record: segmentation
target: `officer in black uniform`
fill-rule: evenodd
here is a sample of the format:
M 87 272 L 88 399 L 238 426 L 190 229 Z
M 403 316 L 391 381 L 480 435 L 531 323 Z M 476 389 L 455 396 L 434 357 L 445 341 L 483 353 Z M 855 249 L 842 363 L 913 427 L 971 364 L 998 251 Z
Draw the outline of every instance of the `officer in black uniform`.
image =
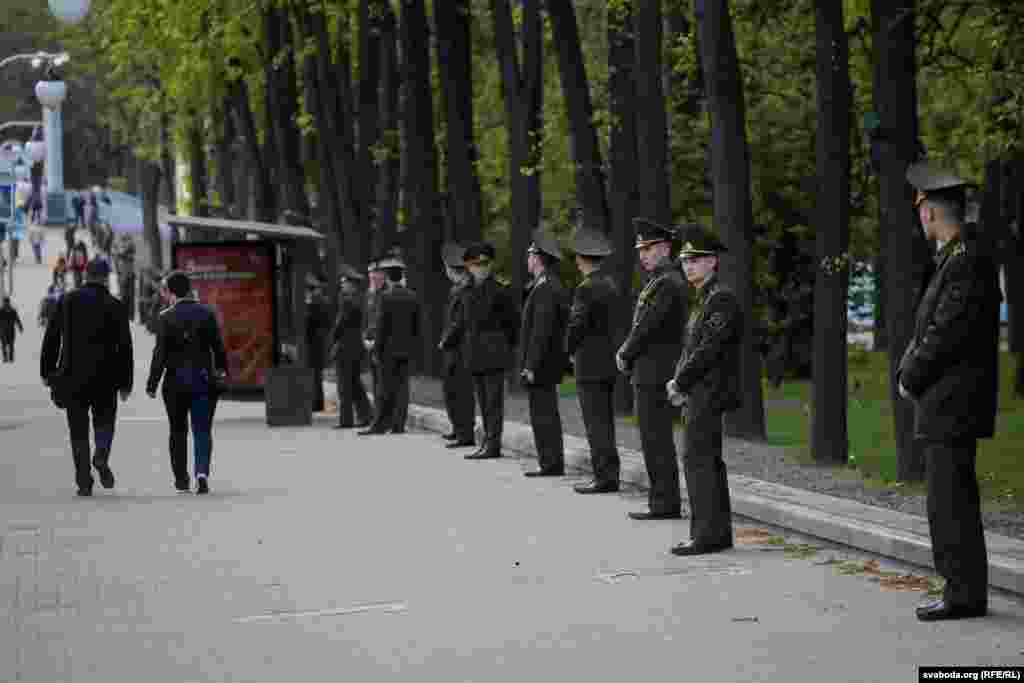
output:
M 939 243 L 934 269 L 925 283 L 917 309 L 914 333 L 896 373 L 899 394 L 915 404 L 915 439 L 922 443 L 927 472 L 927 507 L 935 568 L 946 581 L 942 599 L 917 608 L 917 618 L 927 621 L 983 616 L 987 611 L 987 559 L 976 472 L 977 439 L 994 436 L 998 388 L 998 353 L 1000 293 L 997 272 L 991 254 L 979 241 L 973 227 L 964 225 L 966 181 L 925 161 L 909 167 L 906 179 L 918 190 L 915 205 L 926 237 Z
M 89 423 L 92 416 L 94 447 L 92 461 L 104 488 L 113 488 L 115 480 L 109 461 L 115 429 L 118 393 L 124 402 L 132 393 L 134 374 L 133 350 L 127 312 L 121 302 L 107 291 L 110 269 L 105 259 L 97 258 L 89 262 L 85 270 L 86 284 L 61 297 L 56 314 L 50 320 L 44 336 L 40 357 L 40 373 L 44 383 L 50 386 L 59 407 L 66 410 L 79 497 L 92 496 L 93 480 L 90 469 Z
M 470 288 L 469 275 L 465 268 L 463 260 L 464 248 L 451 241 L 442 246 L 442 258 L 448 278 L 453 283 L 449 293 L 445 328 L 438 346 L 444 353 L 443 389 L 446 409 L 453 430 L 442 437 L 451 442 L 446 448 L 461 448 L 475 445 L 474 432 L 475 403 L 472 379 L 467 369 L 463 350 L 464 342 L 460 321 Z
M 476 453 L 464 457 L 469 460 L 500 458 L 504 410 L 504 376 L 511 364 L 519 330 L 519 308 L 515 297 L 508 285 L 496 279 L 492 271 L 496 251 L 490 243 L 482 242 L 468 246 L 463 256 L 464 262 L 473 279 L 473 284 L 468 293 L 463 319 L 465 342 L 466 364 L 472 376 L 477 400 L 482 416 L 485 438 Z
M 645 219 L 636 219 L 637 233 L 636 245 L 643 269 L 649 273 L 649 279 L 637 300 L 632 328 L 626 340 L 617 352 L 616 363 L 620 370 L 630 374 L 635 391 L 637 417 L 645 463 L 650 483 L 648 512 L 629 512 L 631 518 L 640 520 L 681 518 L 681 499 L 677 457 L 673 434 L 673 419 L 679 413 L 671 404 L 665 390 L 666 378 L 671 377 L 681 353 L 688 305 L 686 286 L 678 265 L 670 258 L 674 230 Z
M 340 270 L 341 293 L 338 318 L 330 337 L 336 348 L 335 361 L 338 402 L 338 429 L 363 428 L 369 425 L 373 416 L 372 410 L 361 375 L 365 351 L 362 341 L 363 325 L 365 310 L 365 297 L 360 289 L 367 277 L 348 264 L 342 264 Z
M 365 312 L 363 323 L 362 342 L 367 354 L 369 370 L 372 384 L 371 390 L 373 399 L 373 406 L 375 415 L 381 404 L 381 380 L 379 374 L 379 366 L 376 356 L 373 352 L 373 336 L 375 332 L 375 323 L 381 298 L 384 292 L 389 286 L 386 271 L 378 266 L 376 259 L 371 259 L 367 265 L 367 269 L 369 285 L 367 290 Z
M 562 257 L 562 252 L 555 238 L 542 229 L 538 229 L 528 250 L 527 266 L 535 281 L 523 308 L 520 335 L 520 377 L 527 389 L 531 424 L 538 456 L 538 470 L 523 473 L 528 477 L 564 475 L 564 447 L 562 425 L 559 409 L 558 387 L 569 364 L 564 343 L 570 297 L 559 278 L 559 263 Z
M 324 281 L 315 275 L 309 274 L 306 283 L 307 318 L 306 323 L 306 340 L 309 366 L 314 372 L 312 412 L 322 412 L 325 407 L 325 399 L 323 389 L 323 377 L 326 360 L 327 337 L 330 330 L 330 315 L 327 301 L 323 293 Z
M 388 288 L 381 292 L 372 335 L 372 352 L 378 364 L 381 385 L 379 406 L 374 420 L 368 429 L 361 431 L 360 435 L 382 434 L 389 431 L 396 434 L 404 432 L 408 410 L 410 362 L 416 357 L 421 343 L 421 314 L 419 301 L 414 292 L 402 284 L 404 264 L 397 255 L 389 255 L 376 260 L 377 267 L 384 270 L 389 281 Z
M 687 325 L 685 350 L 676 367 L 674 376 L 666 385 L 670 400 L 686 399 L 686 422 L 684 448 L 684 472 L 690 508 L 690 540 L 671 549 L 672 554 L 685 556 L 717 552 L 733 546 L 730 502 L 726 467 L 722 457 L 722 414 L 740 407 L 742 399 L 740 389 L 740 354 L 743 331 L 742 311 L 735 294 L 719 282 L 717 275 L 719 255 L 727 250 L 715 235 L 698 224 L 682 227 L 681 238 L 684 244 L 679 255 L 688 281 L 697 291 L 697 302 Z
M 583 279 L 576 288 L 566 331 L 566 349 L 573 361 L 577 392 L 590 450 L 594 477 L 592 482 L 575 486 L 576 492 L 583 494 L 611 493 L 619 490 L 620 462 L 615 435 L 614 390 L 617 373 L 615 362 L 616 341 L 613 321 L 616 309 L 621 302 L 621 293 L 613 277 L 601 268 L 602 261 L 614 251 L 601 233 L 579 229 L 573 236 L 571 248 Z

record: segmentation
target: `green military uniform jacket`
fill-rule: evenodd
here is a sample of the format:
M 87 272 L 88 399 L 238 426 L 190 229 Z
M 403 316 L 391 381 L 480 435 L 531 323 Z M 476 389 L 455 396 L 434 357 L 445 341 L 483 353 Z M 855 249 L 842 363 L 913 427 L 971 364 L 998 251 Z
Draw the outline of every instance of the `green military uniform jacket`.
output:
M 688 305 L 685 282 L 677 264 L 668 260 L 653 272 L 649 281 L 642 291 L 635 308 L 632 329 L 619 352 L 631 371 L 633 385 L 664 385 L 672 375 L 682 351 L 684 331 Z

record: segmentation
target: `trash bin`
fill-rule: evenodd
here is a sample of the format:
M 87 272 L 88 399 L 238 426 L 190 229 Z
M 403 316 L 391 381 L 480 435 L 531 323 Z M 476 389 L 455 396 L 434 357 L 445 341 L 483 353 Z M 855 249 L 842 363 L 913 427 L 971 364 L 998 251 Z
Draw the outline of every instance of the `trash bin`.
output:
M 309 368 L 283 366 L 267 369 L 265 376 L 265 400 L 267 425 L 271 427 L 284 426 L 307 426 L 312 424 L 313 380 L 314 382 L 313 370 Z

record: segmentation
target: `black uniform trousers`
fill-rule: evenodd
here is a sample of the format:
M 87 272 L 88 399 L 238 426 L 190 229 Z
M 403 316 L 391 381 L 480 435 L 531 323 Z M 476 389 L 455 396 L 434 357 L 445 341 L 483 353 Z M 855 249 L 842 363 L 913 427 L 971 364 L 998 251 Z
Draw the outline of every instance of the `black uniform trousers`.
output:
M 355 420 L 360 424 L 369 424 L 373 418 L 373 413 L 361 375 L 361 358 L 352 359 L 345 357 L 345 350 L 339 350 L 338 354 L 341 358 L 336 362 L 337 387 L 338 395 L 338 424 L 347 427 L 353 426 L 353 408 L 355 415 Z
M 614 382 L 577 382 L 577 391 L 587 438 L 591 454 L 591 460 L 595 483 L 599 485 L 612 484 L 618 485 L 620 476 L 620 462 L 615 435 L 614 396 Z
M 92 422 L 95 460 L 102 463 L 108 463 L 115 429 L 117 406 L 117 392 L 113 389 L 87 389 L 72 396 L 67 402 L 66 411 L 77 485 L 80 489 L 91 489 L 93 485 L 90 456 L 91 452 L 89 436 L 90 414 Z
M 324 369 L 322 364 L 310 365 L 313 372 L 313 387 L 312 412 L 322 412 L 325 407 L 325 397 L 323 387 L 323 383 Z
M 409 391 L 409 360 L 404 358 L 378 358 L 378 385 L 379 383 L 377 410 L 371 429 L 375 431 L 387 431 L 400 432 L 404 431 L 408 411 Z
M 504 382 L 505 374 L 503 370 L 495 372 L 473 375 L 473 383 L 477 401 L 480 409 L 484 431 L 484 441 L 482 447 L 487 452 L 493 454 L 500 454 L 503 429 L 504 403 Z
M 14 362 L 14 345 L 15 335 L 13 331 L 9 333 L 6 332 L 0 333 L 0 349 L 2 349 L 2 356 L 3 362 Z
M 462 362 L 461 356 L 453 355 L 449 360 L 443 379 L 443 390 L 446 409 L 456 440 L 466 442 L 474 440 L 474 428 L 475 406 L 474 391 L 472 379 Z
M 727 545 L 733 542 L 731 508 L 726 468 L 722 455 L 722 443 L 723 431 L 721 410 L 706 401 L 694 401 L 692 397 L 687 409 L 687 417 L 684 439 L 684 473 L 690 509 L 690 540 L 698 544 Z
M 545 472 L 564 472 L 564 448 L 562 424 L 559 408 L 558 385 L 527 385 L 530 418 L 537 452 L 539 469 Z
M 937 571 L 946 581 L 944 598 L 949 604 L 972 607 L 987 604 L 988 583 L 987 578 L 987 556 L 980 509 L 980 499 L 976 474 L 977 441 L 971 438 L 949 442 L 926 441 L 922 444 L 926 467 L 927 495 L 927 508 L 934 563 Z
M 645 465 L 650 482 L 649 497 L 649 508 L 652 513 L 675 513 L 681 511 L 681 500 L 678 464 L 673 432 L 673 418 L 680 413 L 669 401 L 664 385 L 635 385 L 636 410 Z

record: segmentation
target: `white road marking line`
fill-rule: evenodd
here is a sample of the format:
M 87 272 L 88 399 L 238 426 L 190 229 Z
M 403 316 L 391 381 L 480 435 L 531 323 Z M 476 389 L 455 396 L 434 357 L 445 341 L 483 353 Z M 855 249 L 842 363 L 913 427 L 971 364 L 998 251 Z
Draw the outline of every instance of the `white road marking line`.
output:
M 234 623 L 251 623 L 283 620 L 293 618 L 302 618 L 326 616 L 339 616 L 362 613 L 373 611 L 382 611 L 390 613 L 397 613 L 406 611 L 408 606 L 403 601 L 394 603 L 373 603 L 342 608 L 308 611 L 286 612 L 280 612 L 236 618 Z

